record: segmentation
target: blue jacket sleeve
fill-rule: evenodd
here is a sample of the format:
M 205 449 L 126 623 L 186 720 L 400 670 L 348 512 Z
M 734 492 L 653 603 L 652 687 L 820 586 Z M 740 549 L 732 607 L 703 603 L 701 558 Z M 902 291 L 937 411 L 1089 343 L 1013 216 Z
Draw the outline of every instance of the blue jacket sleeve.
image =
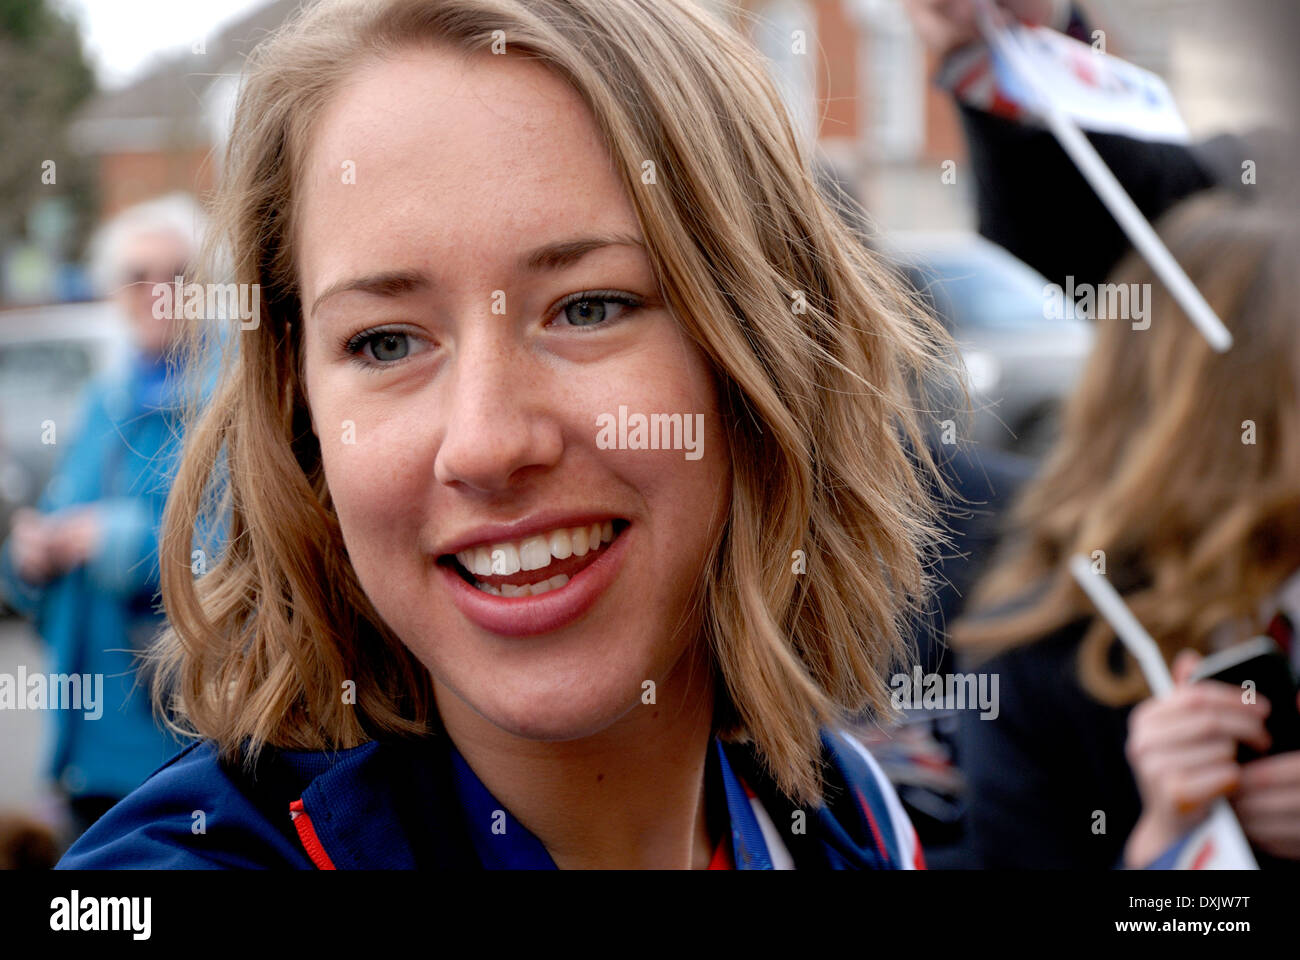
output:
M 313 869 L 313 864 L 285 830 L 277 829 L 262 810 L 234 783 L 218 761 L 214 744 L 203 740 L 183 750 L 101 818 L 67 851 L 55 869 L 65 870 L 138 869 L 259 869 L 282 868 Z M 283 824 L 290 823 L 286 803 Z
M 101 539 L 97 551 L 86 564 L 91 581 L 103 591 L 124 595 L 132 595 L 157 586 L 158 527 L 161 521 L 161 499 L 147 497 L 122 497 L 98 501 L 95 506 L 101 521 Z
M 107 416 L 104 404 L 105 384 L 97 380 L 87 387 L 76 421 L 71 425 L 72 439 L 56 463 L 53 473 L 34 507 L 41 514 L 52 513 L 74 503 L 88 499 L 91 491 L 89 485 L 96 480 L 94 472 L 85 468 L 91 436 L 107 426 Z M 33 584 L 20 576 L 14 566 L 12 554 L 12 539 L 6 530 L 4 546 L 0 550 L 0 587 L 10 605 L 25 616 L 34 617 L 45 592 L 45 584 Z
M 156 590 L 158 579 L 157 559 L 158 531 L 165 502 L 165 469 L 156 476 L 144 475 L 150 487 L 119 496 L 104 496 L 106 450 L 127 442 L 108 413 L 106 397 L 111 387 L 107 382 L 97 382 L 88 388 L 76 435 L 62 457 L 36 508 L 43 513 L 53 513 L 71 506 L 85 505 L 94 507 L 101 523 L 99 545 L 85 565 L 89 580 L 98 590 L 127 597 Z M 15 573 L 7 543 L 0 557 L 0 580 L 13 606 L 25 613 L 33 613 L 42 592 L 41 586 L 26 583 Z M 175 451 L 165 444 L 153 454 L 168 462 Z

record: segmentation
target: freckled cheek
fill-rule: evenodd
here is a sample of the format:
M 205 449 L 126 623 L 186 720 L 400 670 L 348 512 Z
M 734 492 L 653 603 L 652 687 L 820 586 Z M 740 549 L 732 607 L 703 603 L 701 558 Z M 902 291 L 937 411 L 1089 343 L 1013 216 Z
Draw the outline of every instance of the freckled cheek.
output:
M 423 478 L 432 476 L 432 457 L 422 457 L 423 444 L 399 423 L 374 423 L 357 413 L 356 419 L 340 418 L 338 431 L 332 436 L 322 435 L 322 460 L 330 493 L 348 549 L 354 563 L 392 563 L 401 558 L 417 558 L 421 547 L 419 536 L 424 527 L 424 512 L 430 485 Z
M 656 525 L 671 534 L 672 540 L 694 552 L 708 540 L 710 528 L 721 516 L 719 501 L 726 501 L 729 490 L 728 456 L 721 431 L 708 426 L 708 417 L 717 415 L 706 413 L 706 428 L 699 447 L 700 459 L 687 459 L 685 451 L 626 451 L 625 457 L 641 457 L 641 463 L 633 466 L 642 476 L 642 489 L 646 492 L 656 519 Z
M 628 376 L 623 382 L 636 387 L 622 391 L 608 412 L 616 418 L 620 402 L 627 407 L 628 414 L 679 414 L 693 426 L 681 449 L 602 449 L 597 452 L 606 466 L 634 489 L 649 511 L 652 551 L 660 568 L 673 571 L 668 581 L 694 573 L 718 525 L 724 520 L 730 492 L 730 455 L 717 401 L 702 371 L 696 378 L 674 377 L 657 381 L 645 376 Z

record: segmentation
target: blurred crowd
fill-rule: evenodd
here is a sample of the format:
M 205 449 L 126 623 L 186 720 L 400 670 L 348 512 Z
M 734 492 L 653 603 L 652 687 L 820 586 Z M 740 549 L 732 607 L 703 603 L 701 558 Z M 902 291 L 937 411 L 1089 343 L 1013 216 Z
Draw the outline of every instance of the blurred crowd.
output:
M 1300 650 L 1292 635 L 1300 610 L 1300 453 L 1296 439 L 1300 337 L 1294 315 L 1300 240 L 1294 188 L 1283 175 L 1263 187 L 1247 172 L 1266 157 L 1285 162 L 1288 132 L 1272 129 L 1184 144 L 1111 133 L 1090 133 L 1089 140 L 1232 335 L 1232 348 L 1220 354 L 1200 334 L 1049 131 L 1008 111 L 996 86 L 941 68 L 960 110 L 976 180 L 979 232 L 1066 290 L 1150 291 L 1147 316 L 1094 317 L 1095 339 L 1041 461 L 1019 464 L 977 448 L 951 453 L 953 542 L 938 563 L 941 603 L 919 636 L 926 671 L 996 679 L 993 709 L 911 710 L 903 728 L 872 733 L 921 831 L 932 866 L 996 868 L 1128 868 L 1175 864 L 1178 846 L 1221 798 L 1228 798 L 1260 866 L 1288 868 L 1300 863 L 1300 742 L 1291 741 Z M 1176 689 L 1158 698 L 1132 655 L 1076 584 L 1068 563 L 1073 556 L 1090 558 L 1091 573 L 1107 576 L 1172 667 Z M 975 3 L 916 0 L 908 4 L 918 30 L 945 65 L 969 57 L 978 36 Z M 1276 704 L 1215 679 L 1212 666 L 1240 661 L 1247 651 L 1262 652 L 1284 678 Z M 1081 4 L 1004 3 L 1021 20 L 1050 25 L 1085 44 L 1095 35 Z

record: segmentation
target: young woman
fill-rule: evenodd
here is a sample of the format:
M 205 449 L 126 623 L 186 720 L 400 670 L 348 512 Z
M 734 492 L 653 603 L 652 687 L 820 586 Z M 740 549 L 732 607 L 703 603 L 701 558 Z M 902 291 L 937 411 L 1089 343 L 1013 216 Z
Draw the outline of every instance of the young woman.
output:
M 1005 553 L 974 597 L 975 612 L 953 631 L 959 649 L 1000 678 L 1001 710 L 996 719 L 963 718 L 962 765 L 969 778 L 972 843 L 982 865 L 994 867 L 1148 867 L 1187 834 L 1219 796 L 1229 796 L 1262 861 L 1300 861 L 1300 752 L 1236 764 L 1237 743 L 1267 748 L 1264 718 L 1271 705 L 1244 702 L 1239 688 L 1187 682 L 1200 656 L 1265 632 L 1278 636 L 1300 670 L 1300 651 L 1287 624 L 1300 622 L 1300 400 L 1294 383 L 1300 367 L 1300 338 L 1294 317 L 1300 232 L 1287 212 L 1210 193 L 1175 209 L 1162 223 L 1162 236 L 1235 337 L 1231 351 L 1218 355 L 1197 333 L 1141 258 L 1130 252 L 1110 279 L 1147 298 L 1149 327 L 1136 329 L 1128 319 L 1098 320 L 1098 343 L 1065 413 L 1062 435 L 1039 476 L 1021 495 Z M 1075 584 L 1065 564 L 1073 553 L 1094 558 L 1173 665 L 1179 689 L 1166 699 L 1150 700 L 1141 671 Z
M 181 728 L 202 738 L 116 809 L 65 858 L 62 866 L 890 867 L 919 865 L 914 833 L 879 768 L 836 724 L 845 714 L 889 703 L 885 678 L 903 652 L 899 626 L 921 594 L 931 506 L 909 450 L 923 450 L 913 391 L 944 351 L 943 336 L 843 226 L 815 189 L 806 156 L 755 53 L 732 32 L 683 0 L 384 0 L 314 6 L 260 48 L 247 73 L 214 215 L 239 282 L 260 284 L 260 325 L 233 335 L 222 390 L 193 428 L 166 519 L 163 594 L 172 629 L 160 651 L 159 693 Z M 195 530 L 220 529 L 216 544 L 195 541 Z

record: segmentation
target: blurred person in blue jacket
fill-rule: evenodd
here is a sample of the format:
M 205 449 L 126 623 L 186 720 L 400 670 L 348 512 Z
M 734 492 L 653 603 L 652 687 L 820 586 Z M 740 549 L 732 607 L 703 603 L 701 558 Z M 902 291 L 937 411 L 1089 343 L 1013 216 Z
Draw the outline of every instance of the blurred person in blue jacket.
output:
M 119 304 L 133 341 L 128 361 L 96 378 L 87 388 L 77 423 L 54 427 L 71 438 L 37 507 L 17 512 L 0 556 L 0 583 L 10 604 L 30 618 L 48 647 L 49 676 L 80 675 L 94 678 L 84 695 L 102 688 L 94 709 L 51 709 L 53 744 L 46 771 L 67 801 L 73 828 L 78 835 L 179 749 L 179 743 L 155 721 L 146 684 L 139 681 L 139 657 L 164 623 L 154 604 L 158 586 L 157 534 L 178 446 L 181 396 L 168 371 L 167 354 L 180 325 L 169 310 L 155 310 L 154 284 L 170 283 L 185 270 L 196 249 L 200 212 L 188 195 L 176 194 L 130 208 L 105 225 L 92 243 L 92 269 L 99 287 Z M 32 410 L 34 424 L 43 420 L 40 410 Z

